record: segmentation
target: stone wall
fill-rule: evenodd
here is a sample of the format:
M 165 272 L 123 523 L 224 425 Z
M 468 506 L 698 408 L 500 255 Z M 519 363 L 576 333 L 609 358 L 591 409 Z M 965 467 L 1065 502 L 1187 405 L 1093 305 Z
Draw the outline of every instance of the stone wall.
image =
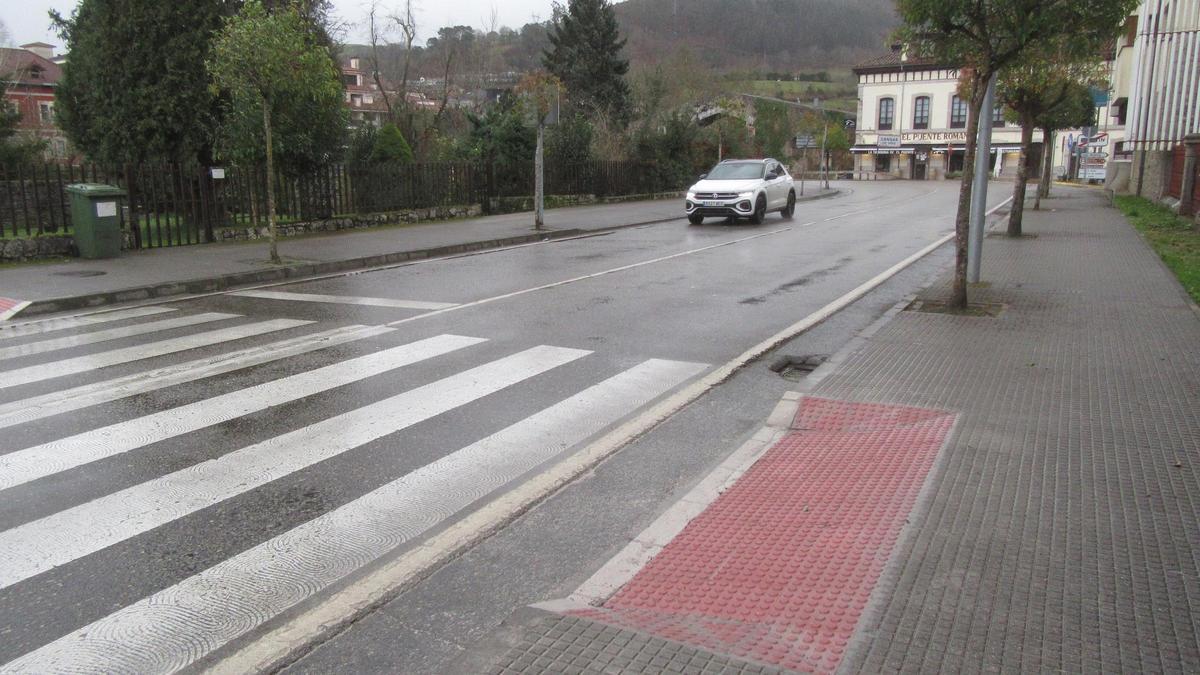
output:
M 1156 201 L 1162 200 L 1165 195 L 1171 167 L 1172 153 L 1168 151 L 1146 151 L 1136 150 L 1133 155 L 1129 180 L 1129 192 L 1136 192 L 1139 172 L 1142 167 L 1141 156 L 1144 152 L 1145 157 L 1141 196 Z
M 545 195 L 547 209 L 638 201 L 656 199 L 681 198 L 685 197 L 685 192 L 671 192 L 634 195 L 597 197 L 596 195 Z M 506 197 L 500 198 L 493 204 L 495 213 L 505 214 L 530 211 L 534 211 L 533 196 L 524 197 Z
M 0 240 L 0 263 L 7 262 L 23 262 L 42 259 L 69 257 L 78 255 L 73 236 L 68 235 L 45 235 L 22 239 Z
M 278 225 L 278 236 L 285 237 L 318 233 L 325 233 L 398 224 L 407 224 L 429 221 L 482 216 L 482 207 L 478 205 L 434 207 L 393 212 L 347 216 L 318 221 L 287 223 Z M 268 237 L 268 229 L 265 225 L 257 227 L 222 228 L 214 233 L 219 241 L 241 241 L 261 239 Z

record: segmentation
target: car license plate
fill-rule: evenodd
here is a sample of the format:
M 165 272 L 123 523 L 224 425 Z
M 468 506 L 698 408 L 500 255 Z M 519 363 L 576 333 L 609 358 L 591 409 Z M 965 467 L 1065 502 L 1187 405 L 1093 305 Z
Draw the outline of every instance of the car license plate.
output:
M 711 200 L 706 200 L 703 202 L 703 206 L 710 207 L 719 207 L 724 205 L 721 201 Z

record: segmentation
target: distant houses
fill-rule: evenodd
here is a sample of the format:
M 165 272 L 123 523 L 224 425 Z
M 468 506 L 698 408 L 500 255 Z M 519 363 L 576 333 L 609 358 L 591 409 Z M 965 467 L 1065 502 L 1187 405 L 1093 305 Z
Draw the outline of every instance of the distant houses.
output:
M 46 143 L 45 158 L 56 161 L 65 161 L 72 157 L 70 146 L 64 134 L 56 122 L 55 98 L 57 85 L 62 76 L 61 63 L 66 59 L 55 55 L 55 45 L 38 42 L 22 45 L 18 48 L 0 48 L 0 78 L 5 81 L 4 103 L 21 114 L 17 125 L 18 133 L 32 140 L 40 140 Z
M 345 102 L 350 114 L 351 125 L 355 127 L 366 125 L 378 127 L 387 121 L 387 103 L 384 96 L 390 97 L 393 107 L 398 105 L 399 89 L 383 77 L 379 78 L 387 90 L 381 90 L 375 79 L 373 72 L 369 70 L 361 57 L 352 55 L 343 61 L 341 68 L 343 86 L 345 90 Z M 429 100 L 422 92 L 409 90 L 405 97 L 409 107 L 416 108 L 434 109 L 438 106 L 435 101 Z

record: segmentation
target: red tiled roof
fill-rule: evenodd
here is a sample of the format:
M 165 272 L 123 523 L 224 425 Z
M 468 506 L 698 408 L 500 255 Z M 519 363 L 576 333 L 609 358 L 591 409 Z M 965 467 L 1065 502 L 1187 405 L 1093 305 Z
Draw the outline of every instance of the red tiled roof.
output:
M 54 85 L 61 79 L 62 73 L 61 66 L 26 49 L 0 48 L 0 79 L 27 85 Z M 31 78 L 30 73 L 36 68 L 40 70 L 40 78 Z

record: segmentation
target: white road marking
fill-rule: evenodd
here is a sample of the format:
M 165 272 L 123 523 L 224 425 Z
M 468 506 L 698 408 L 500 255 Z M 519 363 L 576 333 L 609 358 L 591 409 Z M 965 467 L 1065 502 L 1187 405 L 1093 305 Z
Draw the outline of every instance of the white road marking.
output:
M 152 414 L 0 456 L 0 491 L 85 464 L 325 391 L 486 341 L 481 338 L 444 335 L 389 349 Z
M 550 494 L 557 491 L 726 380 L 751 361 L 816 326 L 952 239 L 952 233 L 940 238 L 846 294 L 780 332 L 754 346 L 576 452 L 453 523 L 425 541 L 316 602 L 296 616 L 255 637 L 253 641 L 227 655 L 206 672 L 215 673 L 272 672 L 286 666 L 306 646 L 343 628 L 385 597 L 417 582 L 429 571 L 476 544 Z
M 153 529 L 307 467 L 456 408 L 584 356 L 592 352 L 566 348 L 539 346 L 244 448 L 0 533 L 0 585 L 1 589 Z
M 240 318 L 241 315 L 215 312 L 190 315 L 104 330 L 0 348 L 0 359 L 14 358 L 109 341 L 222 320 Z
M 0 340 L 39 334 L 83 326 L 154 315 L 176 311 L 173 307 L 146 306 L 59 319 L 51 319 L 11 326 L 0 326 Z
M 414 538 L 460 510 L 620 420 L 634 410 L 705 369 L 703 364 L 651 360 L 598 384 L 501 431 L 423 467 L 350 502 L 0 667 L 0 673 L 81 672 L 175 672 L 192 664 L 200 658 Z
M 344 304 L 423 310 L 437 310 L 457 306 L 453 303 L 444 303 L 365 297 L 312 294 L 258 290 L 231 291 L 227 295 L 236 296 L 302 302 Z
M 351 325 L 182 363 L 170 365 L 105 381 L 84 385 L 0 405 L 0 429 L 112 401 L 287 358 L 354 341 L 391 332 L 396 329 L 379 326 Z
M 791 231 L 794 227 L 785 227 L 779 229 L 680 252 L 673 254 L 613 268 L 606 270 L 516 291 L 425 313 L 421 315 L 391 322 L 388 326 L 395 326 L 449 312 L 473 307 L 538 291 L 554 288 L 637 268 L 740 243 Z M 802 227 L 815 223 L 806 223 L 795 227 Z
M 284 319 L 276 319 L 217 330 L 93 354 L 7 371 L 0 371 L 0 389 L 96 370 L 107 367 L 254 336 L 315 323 L 311 321 Z

